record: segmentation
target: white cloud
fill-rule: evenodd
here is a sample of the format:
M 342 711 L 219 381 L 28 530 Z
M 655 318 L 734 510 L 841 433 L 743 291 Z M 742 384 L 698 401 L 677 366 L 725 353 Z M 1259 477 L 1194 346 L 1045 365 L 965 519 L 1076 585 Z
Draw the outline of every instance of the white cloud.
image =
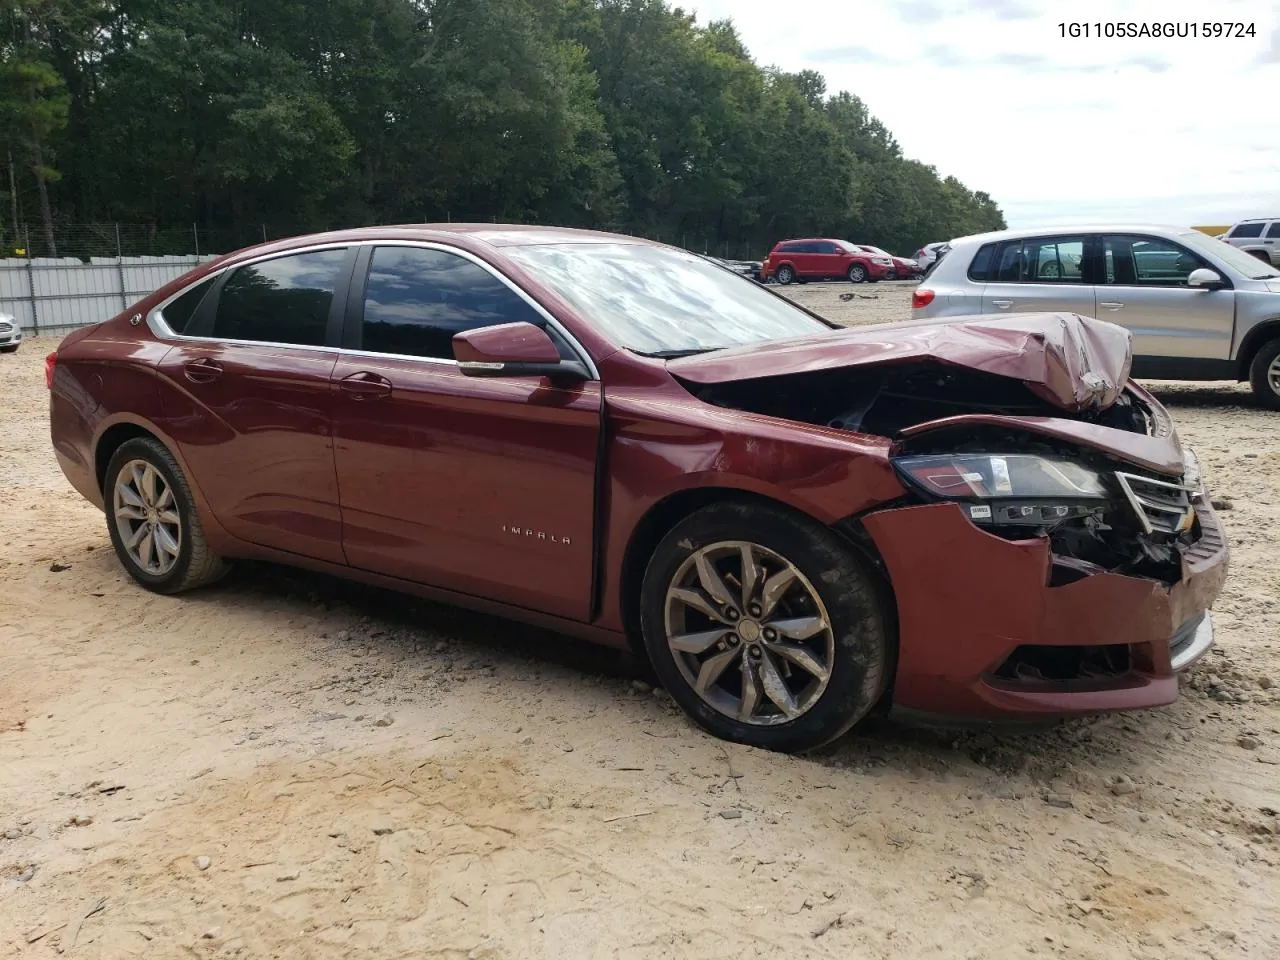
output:
M 1112 0 L 1108 3 L 1065 5 L 1044 0 L 889 0 L 876 4 L 834 0 L 683 0 L 680 6 L 697 12 L 700 22 L 731 18 L 757 62 L 790 71 L 817 69 L 827 78 L 829 92 L 848 90 L 858 95 L 893 133 L 907 154 L 994 196 L 1012 225 L 1104 219 L 1219 224 L 1244 216 L 1280 214 L 1280 124 L 1274 123 L 1275 91 L 1280 88 L 1280 3 L 1269 0 L 1220 0 L 1213 6 L 1190 0 Z M 1177 24 L 1231 21 L 1254 25 L 1252 38 L 1065 37 L 1060 25 L 1073 16 L 1091 25 L 1108 22 Z

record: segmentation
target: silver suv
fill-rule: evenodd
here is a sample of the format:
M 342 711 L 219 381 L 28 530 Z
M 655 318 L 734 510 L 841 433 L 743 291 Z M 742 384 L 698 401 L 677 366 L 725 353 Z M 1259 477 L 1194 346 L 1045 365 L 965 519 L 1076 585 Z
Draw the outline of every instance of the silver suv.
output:
M 1280 217 L 1242 220 L 1220 237 L 1228 243 L 1274 266 L 1280 266 Z
M 1194 230 L 1151 226 L 1075 226 L 1056 229 L 1007 231 L 952 240 L 950 251 L 912 295 L 913 316 L 920 319 L 1025 312 L 1070 312 L 1110 321 L 1129 328 L 1133 337 L 1133 377 L 1190 380 L 1248 380 L 1261 402 L 1280 410 L 1280 270 L 1235 247 Z

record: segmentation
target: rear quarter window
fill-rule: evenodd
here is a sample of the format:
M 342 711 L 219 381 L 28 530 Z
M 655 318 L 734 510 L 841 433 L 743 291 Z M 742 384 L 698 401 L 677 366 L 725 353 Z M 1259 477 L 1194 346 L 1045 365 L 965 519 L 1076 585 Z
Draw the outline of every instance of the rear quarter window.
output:
M 969 279 L 978 282 L 985 282 L 991 279 L 992 269 L 998 244 L 992 243 L 984 245 L 978 250 L 969 266 L 968 275 Z

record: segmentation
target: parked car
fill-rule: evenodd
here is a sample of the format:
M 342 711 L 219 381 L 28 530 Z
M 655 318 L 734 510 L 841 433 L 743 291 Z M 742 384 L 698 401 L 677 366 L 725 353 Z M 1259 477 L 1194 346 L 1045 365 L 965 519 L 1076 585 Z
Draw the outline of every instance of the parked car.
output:
M 784 285 L 800 280 L 826 280 L 846 278 L 855 284 L 889 278 L 894 266 L 890 257 L 873 255 L 846 241 L 835 239 L 800 239 L 777 243 L 764 263 L 762 278 L 767 281 L 772 279 Z
M 0 353 L 15 353 L 19 348 L 23 338 L 22 328 L 18 320 L 10 314 L 0 313 Z
M 69 482 L 106 513 L 107 533 L 125 571 L 146 589 L 168 595 L 217 582 L 235 557 L 291 564 L 493 612 L 639 652 L 691 718 L 715 735 L 771 749 L 799 750 L 833 739 L 874 708 L 991 718 L 1054 716 L 1169 704 L 1178 695 L 1177 675 L 1213 643 L 1209 608 L 1227 575 L 1227 545 L 1196 465 L 1157 399 L 1127 379 L 1129 335 L 1118 326 L 1066 313 L 843 329 L 693 254 L 634 238 L 530 226 L 456 225 L 373 228 L 297 238 L 239 252 L 197 269 L 112 319 L 69 335 L 46 361 L 54 452 Z
M 922 272 L 917 261 L 892 255 L 878 247 L 863 244 L 858 247 L 874 257 L 887 258 L 892 262 L 892 270 L 886 279 L 911 279 L 918 275 Z
M 916 252 L 915 259 L 921 271 L 926 272 L 931 268 L 940 255 L 948 246 L 948 242 L 936 242 L 925 245 Z
M 762 262 L 754 261 L 728 260 L 707 255 L 706 259 L 733 272 L 759 282 L 761 278 Z
M 1221 238 L 1230 244 L 1273 266 L 1280 266 L 1280 217 L 1243 220 L 1232 226 Z
M 1280 410 L 1280 271 L 1238 249 L 1195 230 L 1153 226 L 1098 226 L 993 233 L 953 240 L 951 253 L 913 294 L 913 316 L 926 319 L 1035 311 L 1064 311 L 1108 319 L 1131 329 L 1134 337 L 1133 376 L 1165 379 L 1250 381 L 1259 400 Z

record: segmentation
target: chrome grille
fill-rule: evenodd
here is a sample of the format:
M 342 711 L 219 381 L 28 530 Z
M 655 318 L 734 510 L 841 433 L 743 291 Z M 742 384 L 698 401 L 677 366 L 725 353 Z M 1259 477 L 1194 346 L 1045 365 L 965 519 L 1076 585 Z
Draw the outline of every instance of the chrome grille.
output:
M 1172 534 L 1182 533 L 1190 529 L 1195 519 L 1195 511 L 1193 501 L 1199 494 L 1198 488 L 1184 484 L 1157 480 L 1131 473 L 1117 472 L 1115 476 L 1134 511 L 1145 533 L 1161 532 Z
M 14 328 L 13 324 L 5 321 L 0 321 L 0 334 L 8 334 L 12 332 Z

